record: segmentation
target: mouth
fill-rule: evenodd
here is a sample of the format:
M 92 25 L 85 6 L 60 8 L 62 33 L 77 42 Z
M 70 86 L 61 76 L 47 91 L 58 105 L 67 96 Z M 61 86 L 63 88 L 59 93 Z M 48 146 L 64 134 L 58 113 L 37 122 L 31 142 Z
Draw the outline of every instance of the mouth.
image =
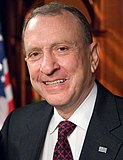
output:
M 50 85 L 54 85 L 58 84 L 63 83 L 67 80 L 65 79 L 58 79 L 60 80 L 50 81 L 43 82 L 44 84 L 49 86 Z

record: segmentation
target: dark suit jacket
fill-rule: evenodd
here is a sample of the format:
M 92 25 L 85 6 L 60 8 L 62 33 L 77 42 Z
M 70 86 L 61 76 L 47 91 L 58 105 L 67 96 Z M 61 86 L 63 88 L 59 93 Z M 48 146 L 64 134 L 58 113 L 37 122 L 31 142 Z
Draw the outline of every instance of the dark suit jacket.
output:
M 0 160 L 4 160 L 6 158 L 3 156 L 6 156 L 2 153 L 4 153 L 3 148 L 1 141 L 2 141 L 2 136 L 0 131 Z
M 123 160 L 123 99 L 112 94 L 107 90 L 99 83 L 97 81 L 98 87 L 98 92 L 94 110 L 87 133 L 81 154 L 80 156 L 80 160 Z M 16 110 L 9 115 L 6 121 L 2 130 L 2 143 L 5 151 L 5 155 L 8 157 L 7 160 L 38 160 L 40 156 L 43 146 L 48 126 L 48 125 L 53 114 L 53 107 L 49 105 L 46 101 L 45 101 L 29 105 Z

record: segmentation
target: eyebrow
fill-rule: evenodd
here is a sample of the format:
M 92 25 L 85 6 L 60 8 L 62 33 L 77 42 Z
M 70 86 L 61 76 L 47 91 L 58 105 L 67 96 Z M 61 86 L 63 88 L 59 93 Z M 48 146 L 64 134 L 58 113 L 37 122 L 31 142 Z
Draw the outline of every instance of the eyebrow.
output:
M 51 48 L 58 45 L 67 44 L 73 46 L 77 46 L 77 42 L 73 41 L 61 41 L 63 42 L 59 42 L 51 43 L 50 47 L 48 47 L 46 48 Z M 39 46 L 41 47 L 33 47 L 33 46 L 28 50 L 26 50 L 26 53 L 29 53 L 27 55 L 30 53 L 34 51 L 42 51 L 43 47 Z
M 41 51 L 43 50 L 38 47 L 32 47 L 32 48 L 28 50 L 24 50 L 26 51 L 26 55 L 29 55 L 31 52 L 36 51 Z
M 77 42 L 73 41 L 65 41 L 61 42 L 58 42 L 51 44 L 51 47 L 63 44 L 67 44 L 76 46 L 77 44 Z

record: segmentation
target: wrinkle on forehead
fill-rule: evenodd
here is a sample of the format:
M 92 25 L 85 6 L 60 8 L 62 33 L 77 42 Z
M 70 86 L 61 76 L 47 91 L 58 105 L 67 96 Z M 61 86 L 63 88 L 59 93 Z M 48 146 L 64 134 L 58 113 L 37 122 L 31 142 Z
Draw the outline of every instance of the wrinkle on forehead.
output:
M 43 45 L 58 43 L 64 43 L 64 41 L 71 42 L 71 41 L 76 42 L 81 41 L 82 44 L 83 42 L 83 38 L 79 23 L 77 19 L 71 13 L 67 12 L 67 13 L 55 15 L 54 16 L 50 15 L 38 15 L 30 20 L 25 31 L 24 41 L 26 42 L 26 46 L 31 45 L 31 46 L 36 43 L 36 45 L 38 45 L 41 47 Z M 38 37 L 38 42 L 37 40 Z

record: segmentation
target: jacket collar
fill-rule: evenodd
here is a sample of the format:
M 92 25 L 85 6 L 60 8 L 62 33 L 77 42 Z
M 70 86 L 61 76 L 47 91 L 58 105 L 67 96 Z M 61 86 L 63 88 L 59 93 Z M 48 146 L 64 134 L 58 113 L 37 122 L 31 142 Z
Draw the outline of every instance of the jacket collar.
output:
M 97 97 L 93 114 L 90 122 L 85 140 L 82 151 L 80 156 L 80 160 L 85 159 L 83 160 L 96 159 L 107 160 L 111 159 L 115 159 L 115 157 L 122 143 L 117 137 L 115 134 L 115 132 L 121 124 L 120 121 L 117 111 L 117 105 L 115 101 L 115 97 L 108 91 L 98 82 L 96 82 L 98 87 L 98 90 Z M 45 103 L 46 104 L 39 106 L 43 108 L 39 110 L 37 115 L 36 117 L 32 115 L 33 118 L 29 117 L 28 116 L 27 124 L 24 135 L 21 139 L 20 144 L 20 159 L 27 160 L 38 160 L 42 151 L 45 138 L 48 126 L 51 118 L 53 114 L 53 107 Z M 41 132 L 36 132 L 39 131 Z
M 114 130 L 116 131 L 121 124 L 118 114 L 117 109 L 117 105 L 115 99 L 115 97 L 107 90 L 97 81 L 98 91 L 97 97 L 94 110 L 87 133 L 83 147 L 80 157 L 80 160 L 85 159 L 85 160 L 92 159 L 96 159 L 107 160 L 111 159 L 114 160 L 122 143 L 118 137 L 113 133 L 115 133 Z
M 39 160 L 39 159 L 41 152 L 42 148 L 43 150 L 43 145 L 44 143 L 47 130 L 50 120 L 53 114 L 53 107 L 47 104 L 43 105 L 40 103 L 41 106 L 39 106 L 43 108 L 37 111 L 36 116 L 34 116 L 32 115 L 33 118 L 29 117 L 27 121 L 27 125 L 26 127 L 24 136 L 21 138 L 20 143 L 20 159 L 27 160 Z M 40 143 L 37 143 L 38 142 Z

